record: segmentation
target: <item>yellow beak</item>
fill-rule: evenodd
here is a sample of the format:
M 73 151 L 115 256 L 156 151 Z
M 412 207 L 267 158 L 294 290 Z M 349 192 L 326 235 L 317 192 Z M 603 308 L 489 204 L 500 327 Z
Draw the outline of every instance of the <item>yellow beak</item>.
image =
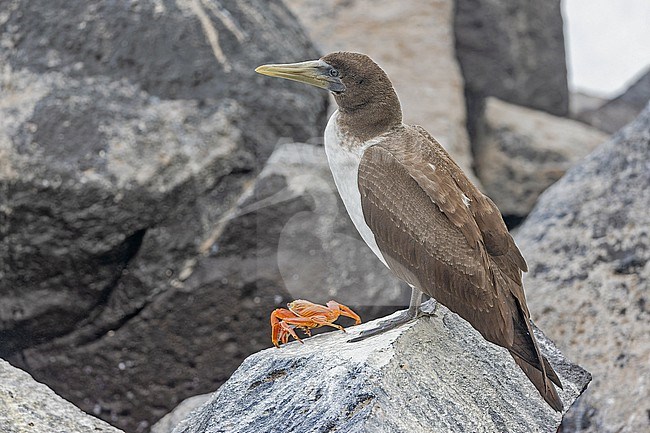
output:
M 286 64 L 272 64 L 259 66 L 254 70 L 258 73 L 269 76 L 281 78 L 304 83 L 320 88 L 336 92 L 341 92 L 345 90 L 345 86 L 338 77 L 334 77 L 330 76 L 329 71 L 333 68 L 328 64 L 321 60 L 315 60 L 296 63 Z

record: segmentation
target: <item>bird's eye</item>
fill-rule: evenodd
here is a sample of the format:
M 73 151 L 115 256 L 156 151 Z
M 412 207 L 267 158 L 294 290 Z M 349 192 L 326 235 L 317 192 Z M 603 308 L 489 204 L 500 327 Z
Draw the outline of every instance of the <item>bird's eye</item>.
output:
M 339 71 L 336 69 L 333 68 L 329 70 L 329 75 L 332 77 L 339 77 Z

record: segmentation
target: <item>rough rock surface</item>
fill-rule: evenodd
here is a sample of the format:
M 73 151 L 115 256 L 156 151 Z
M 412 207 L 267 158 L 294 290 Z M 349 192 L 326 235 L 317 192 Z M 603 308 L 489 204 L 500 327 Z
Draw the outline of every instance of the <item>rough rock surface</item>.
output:
M 201 394 L 188 398 L 181 403 L 169 413 L 162 418 L 151 427 L 150 433 L 171 433 L 176 426 L 182 421 L 195 409 L 199 407 L 209 400 L 212 394 Z
M 529 304 L 535 320 L 544 328 L 566 354 L 593 374 L 594 381 L 563 423 L 563 432 L 624 433 L 650 431 L 648 390 L 650 386 L 650 312 L 649 303 L 650 277 L 650 105 L 636 120 L 591 154 L 542 195 L 534 210 L 520 229 L 516 239 L 528 262 L 530 271 L 525 280 Z
M 280 1 L 212 2 L 195 0 L 122 2 L 13 1 L 4 2 L 0 17 L 0 217 L 2 241 L 0 251 L 0 354 L 84 409 L 132 432 L 140 431 L 188 395 L 210 391 L 228 377 L 245 356 L 267 345 L 267 340 L 251 338 L 253 324 L 266 334 L 267 310 L 249 327 L 225 322 L 237 304 L 243 315 L 253 315 L 255 286 L 242 291 L 223 282 L 189 295 L 178 282 L 180 275 L 202 255 L 201 246 L 210 238 L 283 136 L 307 140 L 322 133 L 326 118 L 327 96 L 317 90 L 265 78 L 253 73 L 254 66 L 288 56 L 312 57 L 319 56 L 296 21 Z M 182 339 L 173 339 L 175 328 L 182 328 Z
M 617 97 L 605 103 L 596 109 L 588 110 L 578 114 L 577 118 L 602 130 L 610 133 L 614 133 L 636 118 L 639 113 L 650 100 L 650 69 L 647 69 L 627 90 Z
M 487 194 L 494 200 L 507 221 L 516 221 L 526 216 L 533 207 L 540 193 L 561 177 L 567 169 L 609 137 L 600 131 L 576 121 L 558 117 L 545 113 L 506 103 L 495 98 L 487 98 L 485 106 L 485 110 L 475 137 L 475 170 Z
M 340 51 L 358 51 L 369 55 L 386 71 L 394 85 L 402 103 L 405 123 L 423 125 L 450 153 L 471 177 L 471 156 L 466 128 L 463 82 L 454 51 L 452 19 L 454 4 L 452 0 L 409 0 L 397 2 L 388 0 L 339 0 L 324 2 L 320 0 L 285 0 L 286 4 L 300 20 L 316 44 L 323 52 Z
M 30 375 L 12 366 L 0 358 L 0 430 L 4 433 L 86 433 L 90 432 L 99 433 L 124 433 L 108 424 L 83 412 L 72 404 L 66 401 L 54 393 L 50 388 L 33 380 Z
M 345 341 L 373 323 L 348 328 L 348 335 L 338 331 L 305 340 L 305 344 L 291 343 L 277 349 L 269 349 L 250 356 L 224 385 L 198 410 L 176 427 L 174 433 L 312 432 L 317 431 L 414 433 L 461 431 L 484 432 L 555 432 L 562 416 L 547 405 L 504 349 L 487 342 L 466 322 L 441 306 L 436 316 L 423 318 L 378 336 L 350 345 Z M 590 380 L 589 373 L 566 360 L 548 339 L 538 332 L 540 347 L 558 373 L 565 387 L 560 393 L 566 408 L 580 395 Z
M 462 70 L 470 106 L 475 99 L 490 95 L 512 103 L 545 111 L 560 116 L 568 114 L 569 100 L 562 19 L 559 0 L 523 3 L 517 0 L 457 0 L 454 18 L 454 29 L 457 54 Z

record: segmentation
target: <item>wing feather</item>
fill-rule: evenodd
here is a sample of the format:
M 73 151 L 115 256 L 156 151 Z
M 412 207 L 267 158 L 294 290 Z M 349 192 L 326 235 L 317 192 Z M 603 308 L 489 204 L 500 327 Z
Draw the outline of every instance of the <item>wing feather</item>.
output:
M 419 288 L 467 320 L 489 340 L 505 346 L 513 341 L 513 328 L 510 308 L 501 302 L 489 265 L 489 258 L 484 248 L 469 245 L 461 229 L 456 226 L 430 197 L 395 156 L 382 145 L 376 145 L 366 150 L 359 166 L 359 185 L 363 213 L 366 222 L 374 234 L 377 243 L 390 268 L 398 277 Z

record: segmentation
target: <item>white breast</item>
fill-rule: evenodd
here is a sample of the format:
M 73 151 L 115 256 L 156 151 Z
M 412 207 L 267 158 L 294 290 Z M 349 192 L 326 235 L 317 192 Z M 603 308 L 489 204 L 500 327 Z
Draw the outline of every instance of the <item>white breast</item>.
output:
M 346 146 L 343 141 L 343 137 L 338 128 L 336 120 L 338 114 L 338 110 L 333 113 L 328 122 L 325 132 L 325 148 L 330 168 L 337 188 L 348 213 L 363 239 L 371 249 L 384 264 L 388 266 L 376 242 L 374 235 L 365 222 L 361 205 L 361 198 L 358 186 L 358 170 L 363 153 L 368 147 L 380 142 L 376 140 L 353 146 Z

